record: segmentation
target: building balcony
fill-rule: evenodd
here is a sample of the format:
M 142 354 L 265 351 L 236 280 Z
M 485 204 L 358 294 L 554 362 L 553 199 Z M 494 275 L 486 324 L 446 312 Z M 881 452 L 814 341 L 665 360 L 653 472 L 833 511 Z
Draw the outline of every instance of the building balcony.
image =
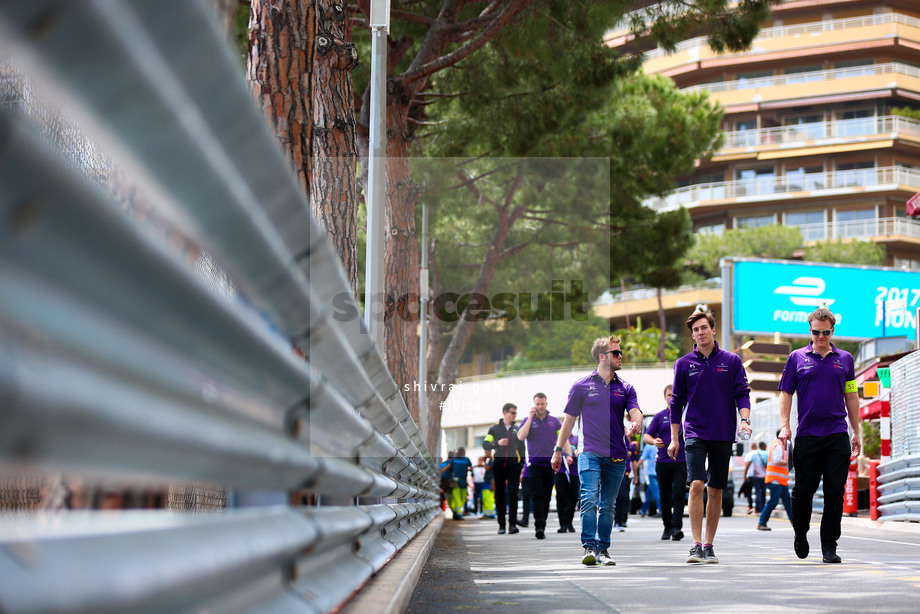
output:
M 920 120 L 896 116 L 883 116 L 809 123 L 753 130 L 725 132 L 725 144 L 713 159 L 732 155 L 744 151 L 760 151 L 782 150 L 784 156 L 800 155 L 796 148 L 810 148 L 816 146 L 848 144 L 860 144 L 871 140 L 902 139 L 920 140 Z
M 915 247 L 920 245 L 920 221 L 907 218 L 878 218 L 866 220 L 840 221 L 828 223 L 806 224 L 798 226 L 802 233 L 806 246 L 822 240 L 869 240 L 879 243 L 911 244 Z
M 773 108 L 787 108 L 808 104 L 828 103 L 890 97 L 900 92 L 920 92 L 920 68 L 897 62 L 789 74 L 704 84 L 685 88 L 684 91 L 704 91 L 710 93 L 712 100 L 723 105 L 728 113 Z
M 749 179 L 692 185 L 680 188 L 663 197 L 648 198 L 644 204 L 655 211 L 673 210 L 683 207 L 690 209 L 723 209 L 735 204 L 814 198 L 862 193 L 897 191 L 910 195 L 920 191 L 920 171 L 901 167 L 874 168 L 808 173 L 792 173 L 782 176 L 765 176 Z
M 789 57 L 803 58 L 810 55 L 822 59 L 831 53 L 858 48 L 892 48 L 907 42 L 912 49 L 920 40 L 920 19 L 899 13 L 887 13 L 865 16 L 767 28 L 762 29 L 753 42 L 751 50 L 735 54 L 716 54 L 708 45 L 705 37 L 692 38 L 679 43 L 675 52 L 669 55 L 660 47 L 646 53 L 645 72 L 674 76 L 703 69 L 785 59 Z M 612 38 L 619 43 L 623 38 Z

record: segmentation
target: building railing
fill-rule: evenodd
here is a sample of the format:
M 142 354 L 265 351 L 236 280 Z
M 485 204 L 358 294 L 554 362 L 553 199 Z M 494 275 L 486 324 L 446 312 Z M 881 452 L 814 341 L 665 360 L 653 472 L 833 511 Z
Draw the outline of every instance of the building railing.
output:
M 0 39 L 73 105 L 74 115 L 89 118 L 87 135 L 118 152 L 114 164 L 129 161 L 153 196 L 232 279 L 238 291 L 231 296 L 213 291 L 182 259 L 111 201 L 102 189 L 73 172 L 27 121 L 14 112 L 0 112 L 0 439 L 0 477 L 34 472 L 119 489 L 144 486 L 162 491 L 174 484 L 208 484 L 227 493 L 228 510 L 190 515 L 162 509 L 132 512 L 72 511 L 0 514 L 0 611 L 9 612 L 330 611 L 337 608 L 440 512 L 437 468 L 381 356 L 360 320 L 335 321 L 332 300 L 352 292 L 324 233 L 312 219 L 302 191 L 204 3 L 181 0 L 93 2 L 0 2 Z M 299 506 L 305 495 L 320 500 L 321 507 Z
M 920 120 L 897 116 L 880 116 L 807 123 L 751 130 L 738 130 L 725 133 L 725 143 L 722 150 L 742 148 L 756 148 L 774 145 L 787 145 L 797 143 L 820 145 L 822 139 L 832 139 L 835 144 L 845 140 L 861 141 L 867 138 L 878 137 L 896 138 L 903 137 L 920 138 Z
M 865 239 L 896 236 L 902 236 L 920 240 L 920 221 L 904 218 L 875 218 L 875 219 L 841 221 L 827 223 L 807 224 L 797 225 L 802 233 L 804 241 L 814 241 L 844 239 Z
M 793 25 L 773 27 L 762 29 L 755 38 L 753 44 L 758 41 L 797 36 L 890 24 L 896 24 L 914 28 L 920 28 L 920 19 L 897 13 L 886 13 L 867 16 L 824 21 Z M 698 37 L 679 42 L 676 46 L 676 51 L 701 48 L 707 45 L 707 37 Z M 661 57 L 668 55 L 661 47 L 657 48 L 646 53 L 645 58 L 650 59 Z
M 688 87 L 681 90 L 688 92 L 702 91 L 712 93 L 757 89 L 805 83 L 819 81 L 828 81 L 860 77 L 894 74 L 915 78 L 920 78 L 920 68 L 897 62 L 884 63 L 805 72 L 702 84 Z
M 810 192 L 809 196 L 815 197 L 835 191 L 848 188 L 875 189 L 896 189 L 899 185 L 920 190 L 920 171 L 896 166 L 886 167 L 815 172 L 811 173 L 788 173 L 782 176 L 767 175 L 730 181 L 696 184 L 680 188 L 663 197 L 648 198 L 644 204 L 655 210 L 672 210 L 681 207 L 692 208 L 708 202 L 727 199 L 766 200 L 788 197 L 802 198 L 802 192 Z

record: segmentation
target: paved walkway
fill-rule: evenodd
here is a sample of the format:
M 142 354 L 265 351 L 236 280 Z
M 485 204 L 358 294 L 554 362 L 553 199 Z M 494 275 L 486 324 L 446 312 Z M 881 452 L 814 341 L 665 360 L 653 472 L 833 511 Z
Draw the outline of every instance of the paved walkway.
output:
M 809 533 L 812 555 L 801 561 L 792 552 L 793 531 L 786 519 L 771 519 L 772 532 L 756 532 L 757 516 L 736 515 L 721 519 L 715 549 L 721 564 L 691 565 L 684 562 L 691 543 L 687 518 L 684 529 L 688 536 L 680 542 L 660 541 L 662 526 L 659 519 L 631 516 L 625 533 L 614 533 L 610 552 L 617 565 L 612 567 L 582 566 L 579 534 L 558 534 L 556 520 L 551 517 L 546 540 L 535 540 L 532 527 L 516 535 L 497 535 L 495 520 L 445 521 L 407 610 L 411 614 L 458 612 L 584 613 L 597 612 L 659 613 L 663 611 L 735 613 L 876 612 L 920 612 L 920 525 L 881 526 L 868 520 L 846 518 L 838 550 L 845 563 L 838 565 L 822 564 L 816 522 Z

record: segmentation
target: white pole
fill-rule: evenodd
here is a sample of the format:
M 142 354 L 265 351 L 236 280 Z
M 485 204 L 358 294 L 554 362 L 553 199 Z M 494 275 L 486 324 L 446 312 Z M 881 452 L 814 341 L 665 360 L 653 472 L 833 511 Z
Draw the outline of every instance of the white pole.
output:
M 722 258 L 720 261 L 722 280 L 722 312 L 721 316 L 722 340 L 721 346 L 724 351 L 733 351 L 732 344 L 732 296 L 733 292 L 732 283 L 732 259 L 726 258 Z
M 384 295 L 385 213 L 386 167 L 386 99 L 385 95 L 387 50 L 386 45 L 387 29 L 383 26 L 372 26 L 372 47 L 368 175 L 367 198 L 367 230 L 365 296 L 365 323 L 369 333 L 382 353 L 384 347 L 383 308 L 385 304 Z
M 427 394 L 427 359 L 428 305 L 429 296 L 428 279 L 428 263 L 427 240 L 428 218 L 427 205 L 423 200 L 422 209 L 421 265 L 419 280 L 420 311 L 419 342 L 419 368 L 418 372 L 419 392 L 418 396 L 419 404 L 420 427 L 423 438 L 427 441 L 429 430 Z

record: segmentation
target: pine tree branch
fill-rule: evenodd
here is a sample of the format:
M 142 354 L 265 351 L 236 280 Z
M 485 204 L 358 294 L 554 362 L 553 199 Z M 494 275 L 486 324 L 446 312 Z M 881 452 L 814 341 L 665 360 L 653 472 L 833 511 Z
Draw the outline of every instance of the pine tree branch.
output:
M 467 58 L 486 44 L 517 14 L 532 4 L 533 0 L 510 0 L 507 6 L 473 39 L 459 48 L 413 69 L 410 69 L 400 77 L 406 83 L 410 83 L 424 79 L 438 71 L 453 65 Z

